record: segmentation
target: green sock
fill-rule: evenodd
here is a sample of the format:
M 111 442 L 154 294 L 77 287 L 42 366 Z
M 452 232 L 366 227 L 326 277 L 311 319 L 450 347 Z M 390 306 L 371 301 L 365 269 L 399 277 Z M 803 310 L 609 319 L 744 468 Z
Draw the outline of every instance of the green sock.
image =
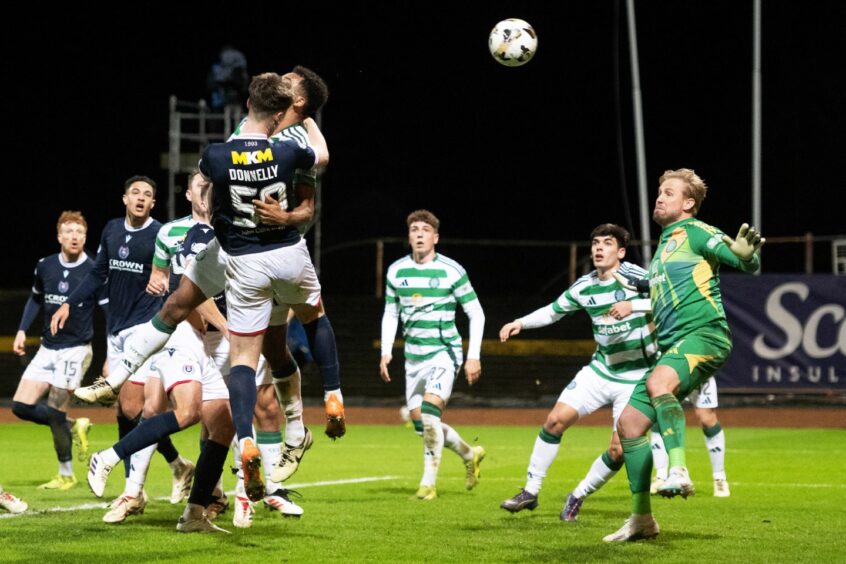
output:
M 624 463 L 623 458 L 616 462 L 612 460 L 610 455 L 608 451 L 602 452 L 601 458 L 604 464 L 610 469 L 614 471 L 619 471 L 622 467 Z
M 646 436 L 631 439 L 621 438 L 626 469 L 632 495 L 632 514 L 651 514 L 650 483 L 653 465 L 651 448 L 649 440 Z
M 538 435 L 541 440 L 547 443 L 552 444 L 560 444 L 561 442 L 562 436 L 553 434 L 548 431 L 542 427 Z
M 157 312 L 151 320 L 151 322 L 154 328 L 162 333 L 171 334 L 175 331 L 175 327 L 172 327 L 162 320 Z
M 421 407 L 421 413 L 433 415 L 440 418 L 442 415 L 442 410 L 436 405 L 426 401 L 423 401 Z
M 721 425 L 718 421 L 713 427 L 709 427 L 707 428 L 703 427 L 703 432 L 706 438 L 710 439 L 714 437 L 722 431 Z
M 661 435 L 668 453 L 670 467 L 686 466 L 684 446 L 685 428 L 685 418 L 683 409 L 679 401 L 671 394 L 665 394 L 651 399 L 656 412 L 658 424 L 661 430 Z

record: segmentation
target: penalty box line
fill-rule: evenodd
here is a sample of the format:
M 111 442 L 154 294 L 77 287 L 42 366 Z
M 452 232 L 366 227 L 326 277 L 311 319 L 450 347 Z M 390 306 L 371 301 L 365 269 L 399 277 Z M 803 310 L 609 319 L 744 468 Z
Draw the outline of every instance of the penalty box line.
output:
M 45 509 L 34 510 L 30 509 L 23 513 L 15 514 L 8 513 L 0 514 L 0 519 L 14 518 L 24 516 L 40 515 L 54 513 L 100 509 L 105 509 L 109 507 L 109 503 L 100 502 L 96 503 L 89 503 L 66 507 L 59 506 Z M 321 487 L 339 485 L 347 485 L 381 481 L 395 480 L 400 478 L 397 476 L 373 476 L 347 479 L 297 483 L 291 484 L 285 489 L 300 489 L 312 487 Z M 160 496 L 152 499 L 156 501 L 164 501 L 169 500 L 169 496 Z M 228 496 L 235 494 L 234 490 L 226 492 Z

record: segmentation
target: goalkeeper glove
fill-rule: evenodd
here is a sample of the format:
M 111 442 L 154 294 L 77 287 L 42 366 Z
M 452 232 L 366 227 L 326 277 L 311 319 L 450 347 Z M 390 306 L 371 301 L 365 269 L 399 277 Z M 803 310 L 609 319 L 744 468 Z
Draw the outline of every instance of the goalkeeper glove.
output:
M 733 239 L 727 235 L 723 235 L 722 239 L 732 253 L 742 260 L 747 261 L 751 260 L 755 252 L 757 252 L 766 241 L 761 235 L 755 227 L 750 227 L 747 223 L 743 223 L 739 230 L 736 239 Z

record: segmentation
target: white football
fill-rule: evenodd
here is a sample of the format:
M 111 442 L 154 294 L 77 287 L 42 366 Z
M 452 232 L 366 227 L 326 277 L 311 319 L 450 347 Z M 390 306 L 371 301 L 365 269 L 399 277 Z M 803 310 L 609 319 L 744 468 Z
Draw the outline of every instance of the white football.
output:
M 537 35 L 531 25 L 522 19 L 510 18 L 498 23 L 489 34 L 489 50 L 496 61 L 503 65 L 512 67 L 524 65 L 531 60 L 536 52 L 538 43 Z

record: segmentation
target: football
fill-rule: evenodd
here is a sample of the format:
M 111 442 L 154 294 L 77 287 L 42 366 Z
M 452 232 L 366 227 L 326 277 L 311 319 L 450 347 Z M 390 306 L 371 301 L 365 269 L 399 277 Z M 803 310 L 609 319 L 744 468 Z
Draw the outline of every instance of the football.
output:
M 538 41 L 535 31 L 525 20 L 511 18 L 499 22 L 491 31 L 489 37 L 489 50 L 496 61 L 503 65 L 511 67 L 524 65 L 532 59 L 537 49 Z

